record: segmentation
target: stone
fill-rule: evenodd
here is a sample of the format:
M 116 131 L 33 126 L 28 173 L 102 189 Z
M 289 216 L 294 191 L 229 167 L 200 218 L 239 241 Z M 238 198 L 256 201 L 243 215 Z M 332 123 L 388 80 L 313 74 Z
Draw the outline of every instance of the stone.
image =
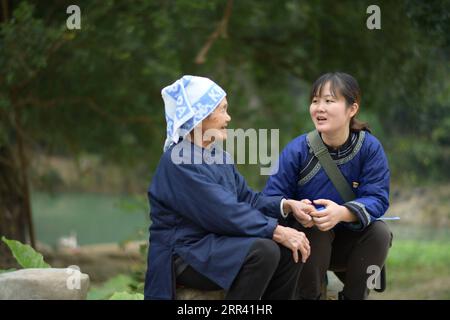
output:
M 343 290 L 343 284 L 339 279 L 334 273 L 335 272 L 327 271 L 328 283 L 328 284 L 325 290 L 325 300 L 338 300 L 338 296 L 339 292 Z
M 0 300 L 82 300 L 86 299 L 87 294 L 89 287 L 89 276 L 81 272 L 74 267 L 68 268 L 36 268 L 24 269 L 0 274 Z

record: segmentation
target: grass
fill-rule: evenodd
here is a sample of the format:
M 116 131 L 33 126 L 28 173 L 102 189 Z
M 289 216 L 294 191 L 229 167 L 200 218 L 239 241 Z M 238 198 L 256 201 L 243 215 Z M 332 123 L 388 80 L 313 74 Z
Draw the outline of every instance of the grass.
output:
M 394 240 L 393 246 L 390 251 L 388 259 L 388 266 L 394 268 L 404 268 L 402 267 L 425 269 L 445 269 L 450 268 L 450 241 L 443 242 L 418 240 L 417 240 L 400 240 L 396 243 Z
M 398 240 L 394 242 L 389 254 L 387 262 L 387 290 L 383 293 L 371 292 L 371 299 L 439 299 L 446 300 L 450 299 L 450 241 L 440 241 L 414 240 Z
M 112 278 L 103 284 L 98 286 L 92 286 L 89 290 L 87 298 L 89 300 L 106 300 L 110 298 L 115 292 L 130 291 L 130 283 L 134 283 L 132 277 L 128 275 L 121 274 Z

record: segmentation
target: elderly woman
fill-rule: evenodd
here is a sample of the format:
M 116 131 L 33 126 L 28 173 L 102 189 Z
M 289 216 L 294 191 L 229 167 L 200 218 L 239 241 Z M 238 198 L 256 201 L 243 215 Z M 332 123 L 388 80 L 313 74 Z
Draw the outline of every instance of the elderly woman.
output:
M 162 90 L 166 113 L 167 135 L 163 153 L 148 192 L 151 209 L 150 243 L 145 284 L 145 299 L 174 299 L 176 285 L 206 290 L 225 289 L 227 299 L 292 299 L 295 291 L 302 266 L 310 254 L 309 243 L 303 232 L 278 224 L 278 219 L 283 220 L 292 212 L 307 219 L 306 210 L 311 210 L 311 206 L 295 200 L 286 200 L 279 196 L 269 197 L 251 190 L 232 162 L 229 155 L 217 147 L 214 141 L 223 141 L 227 136 L 226 127 L 231 119 L 227 111 L 228 105 L 225 91 L 207 77 L 185 76 Z

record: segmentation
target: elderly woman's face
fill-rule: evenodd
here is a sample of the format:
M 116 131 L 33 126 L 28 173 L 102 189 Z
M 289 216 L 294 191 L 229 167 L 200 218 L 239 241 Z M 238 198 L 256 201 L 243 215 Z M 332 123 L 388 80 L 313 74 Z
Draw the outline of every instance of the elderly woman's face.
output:
M 227 136 L 227 126 L 231 119 L 231 118 L 227 111 L 228 105 L 226 97 L 224 98 L 218 106 L 206 119 L 202 121 L 202 126 L 203 140 L 206 141 L 226 140 Z

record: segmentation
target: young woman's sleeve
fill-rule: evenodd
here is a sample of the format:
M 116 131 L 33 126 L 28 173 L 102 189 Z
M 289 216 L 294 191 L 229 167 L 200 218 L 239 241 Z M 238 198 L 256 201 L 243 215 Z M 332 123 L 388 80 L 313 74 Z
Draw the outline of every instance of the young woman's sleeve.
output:
M 255 209 L 249 203 L 238 202 L 235 194 L 226 189 L 215 181 L 214 178 L 199 166 L 191 164 L 185 164 L 177 165 L 168 161 L 163 172 L 165 176 L 165 183 L 159 186 L 158 193 L 167 206 L 186 218 L 191 220 L 202 228 L 210 232 L 223 235 L 236 236 L 247 236 L 268 238 L 272 238 L 278 220 L 267 216 Z
M 358 188 L 356 190 L 356 199 L 352 201 L 345 203 L 344 206 L 354 213 L 359 219 L 358 223 L 345 224 L 350 228 L 356 230 L 363 230 L 372 222 L 384 215 L 389 206 L 389 193 L 390 173 L 386 156 L 381 144 L 376 139 L 368 148 L 361 174 Z
M 264 194 L 271 196 L 281 196 L 287 199 L 291 199 L 296 197 L 296 193 L 297 187 L 300 162 L 299 152 L 295 149 L 295 145 L 298 145 L 297 141 L 293 141 L 284 148 L 279 157 L 277 166 L 272 174 L 269 178 L 263 191 Z
M 237 186 L 238 200 L 240 202 L 245 202 L 249 204 L 254 208 L 260 211 L 266 215 L 277 219 L 281 217 L 281 211 L 280 204 L 283 197 L 278 195 L 274 196 L 268 196 L 260 192 L 256 192 L 251 189 L 247 184 L 243 176 L 234 168 L 235 181 Z

